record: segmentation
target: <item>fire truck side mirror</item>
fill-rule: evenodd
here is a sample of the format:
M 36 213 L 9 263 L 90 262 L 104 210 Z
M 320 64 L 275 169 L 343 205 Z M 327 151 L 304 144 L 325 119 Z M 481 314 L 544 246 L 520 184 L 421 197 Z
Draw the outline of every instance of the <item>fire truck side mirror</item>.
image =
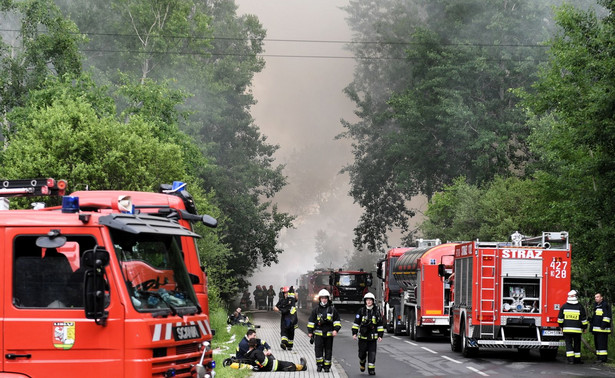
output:
M 367 278 L 366 281 L 368 287 L 371 287 L 373 283 L 373 277 L 371 273 L 370 273 Z
M 85 267 L 84 284 L 85 316 L 89 319 L 94 319 L 97 325 L 105 325 L 108 313 L 105 309 L 108 287 L 108 283 L 106 279 L 105 268 L 109 263 L 109 252 L 97 245 L 94 249 L 85 251 L 82 257 L 82 260 Z
M 445 265 L 443 264 L 439 264 L 438 267 L 438 274 L 440 277 L 444 277 L 446 276 L 446 272 Z
M 382 267 L 383 261 L 381 260 L 379 261 L 378 262 L 377 267 L 376 274 L 378 278 L 383 279 L 383 271 Z

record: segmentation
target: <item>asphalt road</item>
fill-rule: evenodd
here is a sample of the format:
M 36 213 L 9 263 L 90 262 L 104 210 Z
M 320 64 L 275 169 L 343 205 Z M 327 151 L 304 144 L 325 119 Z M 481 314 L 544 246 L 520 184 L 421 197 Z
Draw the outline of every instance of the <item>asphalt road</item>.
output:
M 583 365 L 567 365 L 561 355 L 554 361 L 542 361 L 537 351 L 532 351 L 528 354 L 522 354 L 515 350 L 481 350 L 476 358 L 464 358 L 460 353 L 452 352 L 447 338 L 433 338 L 418 342 L 413 341 L 407 336 L 395 336 L 385 333 L 385 337 L 378 345 L 376 364 L 376 376 L 393 377 L 410 377 L 429 376 L 434 377 L 467 376 L 475 377 L 488 376 L 524 377 L 532 376 L 557 377 L 569 376 L 615 377 L 615 369 L 606 366 L 592 364 L 593 357 L 589 358 L 590 362 Z M 333 357 L 343 368 L 349 378 L 367 376 L 367 373 L 360 373 L 358 365 L 358 351 L 357 342 L 352 339 L 351 328 L 353 321 L 353 313 L 341 310 L 342 330 L 334 340 Z M 300 310 L 300 328 L 305 331 L 309 310 Z

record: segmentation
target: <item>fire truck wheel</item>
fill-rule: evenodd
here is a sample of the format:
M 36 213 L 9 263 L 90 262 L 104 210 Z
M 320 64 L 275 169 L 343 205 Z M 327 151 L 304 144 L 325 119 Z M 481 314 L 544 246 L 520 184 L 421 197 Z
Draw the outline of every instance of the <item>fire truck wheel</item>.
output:
M 556 359 L 558 351 L 557 349 L 540 349 L 540 355 L 541 359 L 545 360 L 549 360 L 551 361 Z
M 470 358 L 475 356 L 477 352 L 478 348 L 474 347 L 469 347 L 468 344 L 469 343 L 468 339 L 466 335 L 465 326 L 465 322 L 464 320 L 461 324 L 460 330 L 461 336 L 461 351 L 463 356 L 467 358 Z
M 407 317 L 407 321 L 408 325 L 407 326 L 407 331 L 409 336 L 411 340 L 416 340 L 416 322 L 415 317 L 413 312 L 410 312 Z
M 461 348 L 461 340 L 460 336 L 455 334 L 453 330 L 452 323 L 453 325 L 452 319 L 450 323 L 451 324 L 450 331 L 450 336 L 451 350 L 454 352 L 459 352 Z

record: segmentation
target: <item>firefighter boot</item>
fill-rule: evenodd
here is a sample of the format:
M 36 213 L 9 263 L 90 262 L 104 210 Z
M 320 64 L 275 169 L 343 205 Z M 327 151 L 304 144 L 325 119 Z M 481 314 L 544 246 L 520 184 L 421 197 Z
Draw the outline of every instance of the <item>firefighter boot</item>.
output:
M 370 368 L 372 367 L 368 368 L 368 374 L 371 375 L 375 375 L 375 368 Z
M 322 372 L 323 368 L 323 367 L 322 363 L 318 363 L 317 366 L 317 372 Z
M 360 360 L 360 371 L 363 372 L 365 371 L 365 360 Z
M 283 350 L 287 350 L 287 340 L 282 340 L 280 346 Z

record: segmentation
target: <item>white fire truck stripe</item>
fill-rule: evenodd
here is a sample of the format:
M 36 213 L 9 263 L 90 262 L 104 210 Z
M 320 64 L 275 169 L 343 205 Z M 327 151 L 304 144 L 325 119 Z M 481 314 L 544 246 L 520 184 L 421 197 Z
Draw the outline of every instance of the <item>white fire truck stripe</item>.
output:
M 161 331 L 162 325 L 160 324 L 156 324 L 154 328 L 154 333 L 152 339 L 152 341 L 160 341 Z
M 165 333 L 165 340 L 170 340 L 172 336 L 172 331 L 173 327 L 172 323 L 168 323 L 164 326 L 166 326 Z M 180 322 L 179 324 L 181 324 Z

